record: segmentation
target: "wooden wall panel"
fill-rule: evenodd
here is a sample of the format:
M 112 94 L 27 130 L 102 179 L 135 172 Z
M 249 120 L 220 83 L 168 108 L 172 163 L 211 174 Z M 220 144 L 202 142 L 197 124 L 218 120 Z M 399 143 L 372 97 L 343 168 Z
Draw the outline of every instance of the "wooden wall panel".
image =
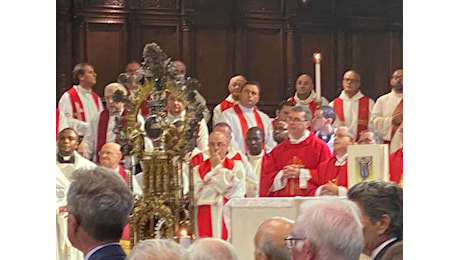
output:
M 97 75 L 97 82 L 93 89 L 95 91 L 101 96 L 103 96 L 103 88 L 109 83 L 116 82 L 118 75 L 123 71 L 126 62 L 125 57 L 126 50 L 125 43 L 125 28 L 123 24 L 88 24 L 86 33 L 87 59 L 93 65 Z
M 298 74 L 305 73 L 309 74 L 315 82 L 315 64 L 313 60 L 313 53 L 318 52 L 322 53 L 321 70 L 321 94 L 330 101 L 335 98 L 334 75 L 335 54 L 334 45 L 334 38 L 332 34 L 328 33 L 302 33 L 300 39 L 300 44 L 299 53 L 301 60 L 300 70 Z M 294 92 L 295 90 L 295 84 L 294 86 Z M 295 93 L 291 93 L 292 96 Z
M 140 33 L 140 44 L 139 57 L 142 62 L 142 55 L 143 49 L 145 45 L 153 42 L 157 43 L 161 48 L 172 60 L 179 59 L 179 55 L 178 48 L 179 50 L 178 39 L 178 31 L 177 27 L 171 26 L 170 27 L 166 26 L 158 27 L 160 26 L 143 26 L 139 29 Z
M 231 68 L 229 61 L 230 54 L 227 47 L 229 44 L 228 34 L 225 30 L 211 29 L 205 30 L 196 30 L 196 58 L 196 78 L 200 81 L 201 85 L 200 92 L 207 101 L 207 104 L 213 106 L 225 99 L 228 94 L 227 85 Z
M 361 91 L 375 100 L 379 96 L 387 92 L 388 92 L 389 77 L 388 72 L 389 62 L 388 33 L 366 33 L 364 34 L 354 34 L 352 37 L 351 54 L 352 60 L 352 67 L 349 69 L 355 69 L 361 74 Z
M 262 88 L 260 101 L 261 106 L 269 104 L 279 104 L 281 94 L 282 96 L 281 89 L 285 86 L 282 80 L 284 77 L 284 71 L 283 67 L 281 46 L 282 42 L 282 34 L 281 30 L 260 29 L 249 29 L 247 35 L 247 55 L 246 59 L 248 71 L 247 72 L 247 79 L 260 82 Z

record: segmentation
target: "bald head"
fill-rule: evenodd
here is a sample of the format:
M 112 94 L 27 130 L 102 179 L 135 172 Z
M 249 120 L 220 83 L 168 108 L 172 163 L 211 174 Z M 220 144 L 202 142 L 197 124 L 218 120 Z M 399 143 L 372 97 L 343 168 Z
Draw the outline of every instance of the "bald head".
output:
M 256 260 L 263 259 L 278 259 L 282 260 L 286 259 L 290 259 L 289 251 L 285 246 L 284 242 L 284 238 L 288 236 L 292 229 L 294 221 L 286 218 L 278 217 L 273 217 L 266 220 L 260 224 L 257 230 L 254 238 L 255 250 L 254 255 Z
M 109 142 L 109 143 L 104 144 L 99 152 L 99 157 L 100 163 L 101 165 L 111 169 L 117 169 L 120 161 L 122 157 L 121 150 L 120 152 L 121 146 L 118 144 L 113 142 Z

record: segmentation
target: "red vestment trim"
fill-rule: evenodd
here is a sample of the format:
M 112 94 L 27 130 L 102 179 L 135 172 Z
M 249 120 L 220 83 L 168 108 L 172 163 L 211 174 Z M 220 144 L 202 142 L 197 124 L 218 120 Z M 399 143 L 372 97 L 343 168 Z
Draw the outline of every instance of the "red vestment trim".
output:
M 86 120 L 82 103 L 76 90 L 73 86 L 72 88 L 67 91 L 69 95 L 72 104 L 73 112 L 73 118 L 81 120 L 86 122 Z M 97 107 L 97 110 L 99 110 L 99 98 L 95 92 L 91 90 L 91 93 Z M 78 112 L 76 108 L 76 104 L 77 104 L 81 107 L 80 115 L 78 115 Z
M 107 109 L 104 109 L 101 113 L 100 115 L 99 122 L 97 130 L 96 153 L 97 153 L 96 159 L 96 163 L 99 163 L 99 154 L 98 154 L 103 145 L 107 142 L 107 132 L 109 117 L 110 119 L 109 113 Z M 125 109 L 122 113 L 122 117 L 126 115 L 126 110 Z M 117 142 L 117 140 L 114 141 Z
M 233 106 L 233 107 L 239 119 L 243 135 L 244 139 L 246 139 L 246 135 L 248 130 L 248 124 L 241 109 L 238 104 L 237 104 Z M 257 125 L 263 132 L 264 134 L 265 132 L 263 122 L 256 108 L 254 106 L 253 110 L 253 114 L 254 113 Z M 247 151 L 247 148 L 245 144 L 246 149 Z
M 403 100 L 402 98 L 394 110 L 392 115 L 394 116 L 398 114 L 402 114 L 403 112 Z M 399 126 L 393 125 L 392 128 L 391 133 L 390 140 L 392 140 Z
M 358 141 L 360 132 L 361 132 L 367 129 L 369 117 L 369 98 L 365 96 L 364 96 L 359 99 L 358 108 L 358 122 L 357 126 L 356 141 L 357 139 Z M 341 125 L 344 125 L 345 119 L 344 120 L 343 104 L 343 100 L 340 98 L 336 98 L 333 104 L 333 108 L 336 113 L 337 117 L 341 121 Z
M 199 205 L 197 212 L 197 221 L 198 233 L 200 238 L 205 237 L 213 237 L 212 230 L 212 222 L 211 209 L 210 205 Z M 204 183 L 204 178 L 207 173 L 211 172 L 211 167 L 210 160 L 208 159 L 199 165 L 198 171 L 201 178 Z M 226 157 L 225 158 L 222 163 L 222 166 L 227 169 L 232 170 L 234 166 L 234 161 Z M 223 218 L 222 219 L 222 235 L 220 239 L 227 240 L 228 236 L 228 232 Z M 223 207 L 227 203 L 228 199 L 224 197 L 223 200 Z
M 227 100 L 225 100 L 220 103 L 221 111 L 224 112 L 226 110 L 230 108 L 235 104 Z

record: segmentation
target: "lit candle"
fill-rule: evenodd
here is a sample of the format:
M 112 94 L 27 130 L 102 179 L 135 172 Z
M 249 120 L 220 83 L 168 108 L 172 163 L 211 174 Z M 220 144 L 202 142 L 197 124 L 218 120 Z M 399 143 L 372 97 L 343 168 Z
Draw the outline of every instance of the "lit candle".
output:
M 180 234 L 179 243 L 181 245 L 185 248 L 187 249 L 190 245 L 191 239 L 189 235 L 188 234 L 187 229 L 184 228 L 180 230 Z
M 313 58 L 315 62 L 315 90 L 316 92 L 318 105 L 319 104 L 321 103 L 321 62 L 322 57 L 321 53 L 317 52 L 318 53 L 313 53 Z

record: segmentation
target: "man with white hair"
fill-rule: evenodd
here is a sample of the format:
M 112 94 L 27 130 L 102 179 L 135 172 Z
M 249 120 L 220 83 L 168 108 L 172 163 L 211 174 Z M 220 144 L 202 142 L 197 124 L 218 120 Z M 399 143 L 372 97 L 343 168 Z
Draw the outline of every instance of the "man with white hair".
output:
M 209 260 L 236 260 L 238 259 L 236 250 L 234 246 L 227 241 L 216 238 L 202 238 L 195 241 L 188 249 L 188 260 L 202 260 L 204 259 Z
M 285 239 L 286 247 L 290 249 L 292 254 L 292 259 L 312 260 L 317 259 L 352 260 L 358 260 L 364 245 L 362 226 L 360 219 L 360 211 L 356 204 L 349 200 L 336 197 L 324 197 L 320 200 L 304 202 L 301 206 L 301 213 L 294 223 L 292 235 Z
M 126 259 L 129 260 L 183 260 L 187 259 L 187 250 L 182 246 L 174 241 L 170 239 L 147 239 L 139 242 L 133 247 L 130 253 Z
M 98 153 L 103 145 L 108 142 L 116 142 L 116 135 L 113 131 L 116 125 L 116 118 L 125 115 L 124 102 L 115 102 L 113 99 L 113 94 L 118 90 L 122 92 L 125 96 L 127 93 L 125 87 L 119 83 L 109 83 L 104 90 L 104 95 L 106 102 L 106 109 L 105 109 L 91 119 L 90 123 L 81 143 L 78 148 L 78 152 L 86 158 L 98 163 L 99 163 Z M 143 130 L 144 120 L 142 116 L 138 114 L 137 119 L 141 125 L 141 129 Z

